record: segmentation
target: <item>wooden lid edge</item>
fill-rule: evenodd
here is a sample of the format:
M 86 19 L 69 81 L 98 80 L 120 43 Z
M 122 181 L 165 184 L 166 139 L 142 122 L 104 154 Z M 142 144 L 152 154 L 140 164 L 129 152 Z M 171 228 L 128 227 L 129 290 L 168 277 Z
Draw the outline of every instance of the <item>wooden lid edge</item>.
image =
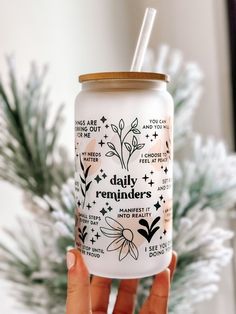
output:
M 113 80 L 111 79 L 118 80 L 126 79 L 141 80 L 161 80 L 167 82 L 171 81 L 170 80 L 169 75 L 161 73 L 147 72 L 97 72 L 99 73 L 94 73 L 84 74 L 79 76 L 79 82 L 81 83 L 89 81 L 106 80 Z

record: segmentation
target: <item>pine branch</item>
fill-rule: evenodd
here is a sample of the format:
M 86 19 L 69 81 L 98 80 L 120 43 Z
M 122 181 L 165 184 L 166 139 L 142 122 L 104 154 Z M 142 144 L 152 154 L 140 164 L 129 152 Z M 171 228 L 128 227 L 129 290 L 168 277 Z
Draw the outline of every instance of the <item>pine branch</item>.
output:
M 53 225 L 49 222 L 47 227 L 38 224 L 29 219 L 23 220 L 18 220 L 18 226 L 14 231 L 10 230 L 5 230 L 7 237 L 4 242 L 1 239 L 0 246 L 0 272 L 2 276 L 12 283 L 14 288 L 10 290 L 12 295 L 18 302 L 19 306 L 23 307 L 30 308 L 36 313 L 63 313 L 66 294 L 66 270 L 64 256 L 58 251 L 57 238 L 56 234 L 52 234 Z M 8 245 L 4 244 L 7 239 Z
M 9 73 L 9 93 L 2 80 L 0 80 L 0 120 L 3 131 L 0 137 L 0 177 L 4 180 L 8 181 L 24 190 L 30 191 L 34 195 L 41 197 L 45 195 L 53 195 L 53 187 L 60 189 L 61 185 L 72 175 L 73 168 L 71 163 L 67 159 L 64 149 L 58 147 L 57 141 L 62 122 L 62 105 L 57 110 L 54 119 L 50 122 L 50 114 L 49 109 L 51 105 L 48 99 L 48 92 L 44 90 L 43 85 L 46 73 L 39 74 L 36 67 L 32 65 L 29 77 L 24 87 L 19 87 L 13 66 L 12 60 L 8 59 Z

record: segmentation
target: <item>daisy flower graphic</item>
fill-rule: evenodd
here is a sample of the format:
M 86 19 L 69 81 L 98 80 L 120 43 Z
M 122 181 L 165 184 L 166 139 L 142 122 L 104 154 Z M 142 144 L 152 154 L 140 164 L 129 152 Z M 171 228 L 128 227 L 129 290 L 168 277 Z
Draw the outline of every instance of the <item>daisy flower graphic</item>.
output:
M 101 232 L 107 237 L 111 238 L 115 238 L 114 239 L 109 245 L 107 248 L 107 251 L 112 251 L 119 250 L 119 261 L 122 261 L 129 253 L 136 261 L 138 258 L 138 254 L 139 256 L 138 250 L 136 246 L 133 242 L 133 238 L 134 236 L 132 230 L 125 228 L 118 222 L 112 218 L 110 217 L 106 217 L 105 219 L 107 224 L 111 227 L 110 228 L 100 227 Z

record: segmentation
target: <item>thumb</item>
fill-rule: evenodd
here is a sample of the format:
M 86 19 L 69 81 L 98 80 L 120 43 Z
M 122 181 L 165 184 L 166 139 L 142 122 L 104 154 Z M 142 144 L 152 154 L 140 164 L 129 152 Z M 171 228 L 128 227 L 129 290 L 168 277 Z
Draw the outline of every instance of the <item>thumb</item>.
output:
M 79 251 L 75 249 L 73 249 L 67 252 L 67 262 L 68 274 L 67 293 L 66 310 L 66 314 L 87 314 L 91 313 L 90 294 L 90 277 L 87 269 L 84 263 L 81 255 Z

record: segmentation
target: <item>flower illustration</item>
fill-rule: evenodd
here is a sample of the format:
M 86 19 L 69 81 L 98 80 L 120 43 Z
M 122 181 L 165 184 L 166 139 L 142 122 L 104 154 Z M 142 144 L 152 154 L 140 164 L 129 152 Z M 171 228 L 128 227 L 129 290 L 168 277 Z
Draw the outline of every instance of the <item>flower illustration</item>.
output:
M 136 246 L 133 242 L 133 233 L 131 229 L 125 228 L 118 222 L 110 217 L 106 217 L 105 219 L 110 228 L 100 227 L 101 232 L 106 236 L 110 238 L 114 238 L 114 239 L 109 245 L 107 248 L 107 251 L 112 251 L 119 250 L 119 261 L 123 260 L 129 253 L 136 261 L 138 258 L 138 250 Z

